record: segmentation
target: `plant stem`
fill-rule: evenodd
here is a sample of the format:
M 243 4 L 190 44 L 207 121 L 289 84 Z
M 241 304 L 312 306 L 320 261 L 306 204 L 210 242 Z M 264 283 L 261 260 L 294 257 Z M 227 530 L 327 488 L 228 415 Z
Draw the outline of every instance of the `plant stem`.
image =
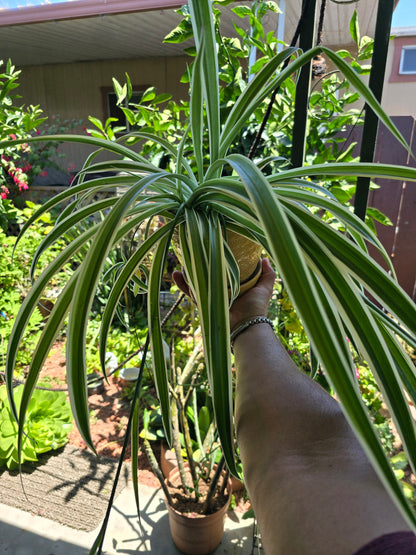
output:
M 152 448 L 149 441 L 146 439 L 144 439 L 143 445 L 150 464 L 154 473 L 159 481 L 166 498 L 169 505 L 173 505 L 173 501 L 164 479 L 164 477 L 160 469 Z
M 185 447 L 190 471 L 193 483 L 195 488 L 197 487 L 197 479 L 194 458 L 193 460 L 193 455 L 191 439 L 188 421 L 186 417 L 184 405 L 182 403 L 182 399 L 180 399 L 180 406 L 178 407 L 180 415 L 184 438 Z
M 188 383 L 194 373 L 195 366 L 203 354 L 202 351 L 202 340 L 199 340 L 195 346 L 183 370 L 180 378 L 180 382 L 182 385 Z M 198 328 L 195 333 L 199 333 L 200 328 Z
M 229 470 L 227 469 L 225 472 L 223 479 L 223 482 L 221 488 L 221 494 L 224 494 L 226 486 L 227 486 L 228 481 L 230 474 Z
M 214 475 L 211 482 L 204 504 L 203 510 L 203 514 L 208 514 L 208 511 L 211 505 L 212 500 L 215 494 L 218 483 L 223 471 L 225 464 L 225 459 L 222 455 L 220 462 L 219 462 Z
M 192 389 L 192 409 L 195 416 L 195 433 L 198 445 L 202 455 L 204 455 L 204 449 L 201 437 L 200 428 L 198 419 L 197 402 L 197 396 L 196 389 Z
M 181 451 L 181 446 L 179 436 L 179 428 L 178 409 L 176 401 L 173 395 L 171 403 L 172 434 L 172 446 L 175 452 L 175 455 L 178 463 L 178 467 L 183 487 L 190 493 L 191 491 L 191 485 L 189 482 L 187 474 L 185 470 L 183 457 Z
M 130 431 L 131 431 L 135 406 L 139 399 L 141 388 L 141 384 L 145 361 L 150 342 L 150 336 L 148 332 L 143 351 L 144 355 L 141 362 L 139 375 L 136 383 L 134 395 L 132 401 L 122 449 L 118 463 L 116 473 L 113 482 L 112 490 L 109 499 L 105 516 L 99 533 L 90 552 L 91 554 L 96 553 L 101 554 L 105 535 L 107 528 L 111 510 L 113 505 L 120 476 L 122 467 L 130 437 Z

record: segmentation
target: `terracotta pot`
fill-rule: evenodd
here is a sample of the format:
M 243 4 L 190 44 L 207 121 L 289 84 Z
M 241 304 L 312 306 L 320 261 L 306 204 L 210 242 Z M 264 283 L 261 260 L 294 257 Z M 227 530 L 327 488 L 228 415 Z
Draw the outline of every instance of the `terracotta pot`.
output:
M 187 555 L 208 555 L 214 551 L 221 542 L 224 530 L 224 523 L 231 497 L 231 481 L 229 480 L 227 486 L 228 497 L 225 505 L 215 513 L 208 515 L 193 514 L 189 515 L 180 512 L 175 509 L 166 502 L 169 518 L 170 529 L 172 538 L 177 548 L 183 553 Z M 180 483 L 179 469 L 175 468 L 171 472 L 166 480 L 167 485 Z
M 173 469 L 177 468 L 177 461 L 175 453 L 171 448 L 170 450 L 166 443 L 162 442 L 161 444 L 160 465 L 163 474 L 166 479 Z M 234 476 L 230 476 L 232 493 L 240 491 L 244 489 L 244 483 L 240 480 Z
M 235 476 L 230 476 L 232 487 L 232 492 L 239 492 L 243 490 L 244 488 L 244 483 L 240 479 L 233 477 Z
M 177 468 L 177 461 L 176 456 L 174 450 L 170 449 L 166 443 L 162 441 L 161 443 L 160 466 L 164 477 L 167 479 L 171 471 Z

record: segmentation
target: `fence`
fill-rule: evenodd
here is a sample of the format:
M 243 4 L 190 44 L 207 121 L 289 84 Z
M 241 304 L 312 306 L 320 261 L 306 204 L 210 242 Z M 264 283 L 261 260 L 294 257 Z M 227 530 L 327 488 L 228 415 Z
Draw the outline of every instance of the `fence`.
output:
M 393 223 L 392 226 L 377 225 L 378 236 L 391 258 L 400 284 L 413 300 L 416 300 L 416 182 L 407 182 L 377 178 L 376 182 L 381 188 L 370 191 L 368 206 L 375 207 L 388 216 Z M 411 167 L 416 167 L 416 162 L 382 124 L 379 130 L 374 161 L 380 163 L 407 165 Z M 413 152 L 416 153 L 416 120 L 409 116 L 397 116 L 392 119 L 410 146 Z M 349 140 L 360 142 L 361 129 L 357 128 L 352 133 Z M 374 256 L 381 262 L 380 257 Z

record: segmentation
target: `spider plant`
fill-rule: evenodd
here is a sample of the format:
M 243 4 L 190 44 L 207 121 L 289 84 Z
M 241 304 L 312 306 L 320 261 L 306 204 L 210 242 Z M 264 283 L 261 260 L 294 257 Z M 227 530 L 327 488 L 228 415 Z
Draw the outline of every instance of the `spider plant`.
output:
M 132 280 L 147 292 L 148 323 L 154 374 L 167 440 L 171 442 L 169 383 L 162 342 L 159 291 L 166 258 L 174 233 L 179 239 L 184 269 L 198 309 L 216 422 L 224 454 L 230 471 L 236 475 L 231 371 L 232 361 L 229 340 L 229 306 L 239 293 L 239 268 L 226 240 L 229 229 L 259 243 L 275 265 L 307 333 L 313 349 L 352 426 L 391 495 L 395 498 L 408 521 L 416 530 L 416 519 L 402 492 L 360 396 L 350 344 L 362 354 L 374 374 L 403 442 L 410 463 L 416 471 L 416 434 L 406 395 L 416 404 L 416 374 L 404 346 L 416 347 L 416 306 L 400 287 L 385 250 L 367 225 L 313 180 L 315 175 L 336 179 L 347 176 L 364 176 L 416 181 L 416 169 L 391 165 L 364 163 L 337 163 L 291 168 L 266 175 L 265 169 L 272 159 L 255 160 L 228 152 L 251 115 L 285 80 L 289 79 L 321 52 L 340 70 L 398 141 L 410 150 L 367 86 L 343 59 L 327 48 L 319 47 L 303 52 L 290 47 L 277 54 L 254 76 L 224 118 L 220 111 L 217 48 L 210 0 L 188 0 L 197 51 L 190 89 L 190 116 L 181 139 L 176 145 L 148 130 L 133 133 L 134 138 L 158 143 L 175 161 L 175 171 L 163 170 L 152 164 L 123 139 L 116 141 L 75 135 L 46 137 L 51 140 L 79 142 L 97 149 L 86 159 L 78 184 L 51 199 L 21 230 L 24 234 L 41 213 L 73 197 L 34 255 L 31 270 L 32 279 L 42 253 L 74 226 L 101 213 L 106 215 L 77 236 L 36 279 L 18 314 L 9 342 L 6 371 L 10 405 L 18 422 L 21 442 L 26 409 L 45 357 L 64 323 L 67 327 L 67 376 L 72 409 L 78 427 L 86 443 L 94 450 L 90 434 L 85 363 L 85 337 L 91 304 L 109 252 L 140 225 L 146 230 L 144 240 L 118 270 L 118 276 L 111 291 L 102 317 L 100 350 L 103 369 L 106 349 L 106 339 L 119 299 Z M 73 272 L 56 303 L 34 353 L 19 409 L 14 402 L 12 380 L 17 351 L 31 314 L 49 281 L 80 252 L 83 259 Z M 390 268 L 387 272 L 369 256 L 366 246 L 371 244 L 382 253 Z M 89 175 L 109 171 L 109 176 L 85 180 Z M 99 156 L 104 150 L 111 159 L 102 163 Z M 145 262 L 148 273 L 138 271 Z M 106 198 L 97 198 L 98 192 L 106 192 Z M 192 143 L 192 153 L 184 146 Z M 152 226 L 158 220 L 164 225 Z

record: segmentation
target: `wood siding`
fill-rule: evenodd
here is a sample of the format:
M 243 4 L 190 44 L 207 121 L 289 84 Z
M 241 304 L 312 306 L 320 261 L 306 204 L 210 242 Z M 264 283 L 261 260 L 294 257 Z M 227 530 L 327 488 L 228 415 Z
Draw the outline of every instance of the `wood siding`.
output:
M 378 237 L 386 250 L 392 261 L 400 284 L 413 300 L 416 300 L 416 182 L 408 182 L 384 179 L 375 179 L 379 189 L 370 190 L 368 206 L 377 208 L 392 220 L 392 226 L 376 224 Z M 415 161 L 382 124 L 378 132 L 374 161 L 379 163 L 396 164 L 412 167 L 416 167 Z M 391 118 L 411 147 L 412 152 L 416 152 L 416 120 L 410 116 L 395 116 Z M 362 127 L 358 127 L 348 134 L 348 142 L 357 142 L 356 152 L 358 156 L 358 150 L 361 139 Z M 382 258 L 375 250 L 370 250 L 379 263 L 387 267 Z
M 376 190 L 370 192 L 369 205 L 376 207 L 388 216 L 393 222 L 393 226 L 378 226 L 378 236 L 391 258 L 400 284 L 411 297 L 416 301 L 416 182 L 407 182 L 383 179 L 376 182 L 381 186 Z M 379 130 L 375 160 L 377 162 L 406 165 L 410 167 L 416 167 L 416 162 L 398 142 L 392 136 L 383 125 Z M 405 116 L 398 116 L 392 118 L 411 148 L 412 152 L 416 153 L 416 121 L 413 117 Z
M 18 91 L 25 105 L 39 105 L 52 123 L 54 116 L 59 115 L 62 120 L 74 118 L 84 120 L 77 132 L 84 133 L 81 127 L 93 127 L 88 121 L 88 116 L 94 116 L 102 120 L 106 119 L 103 106 L 102 88 L 111 87 L 113 76 L 121 83 L 125 82 L 126 72 L 135 86 L 156 86 L 158 93 L 171 93 L 175 99 L 187 98 L 188 86 L 180 83 L 180 78 L 186 70 L 186 65 L 189 61 L 189 57 L 159 57 L 133 60 L 120 60 L 100 61 L 25 67 L 20 76 L 20 85 Z M 61 152 L 65 154 L 65 158 L 61 165 L 65 169 L 71 163 L 79 171 L 89 152 L 84 146 L 75 144 L 65 144 L 60 147 Z M 45 179 L 42 184 L 56 184 Z M 51 171 L 51 180 L 56 175 Z

